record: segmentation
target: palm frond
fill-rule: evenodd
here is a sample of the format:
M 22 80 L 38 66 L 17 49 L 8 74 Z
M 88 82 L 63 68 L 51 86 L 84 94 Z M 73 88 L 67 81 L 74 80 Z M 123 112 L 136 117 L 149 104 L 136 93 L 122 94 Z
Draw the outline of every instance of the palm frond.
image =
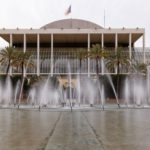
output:
M 118 47 L 117 51 L 114 53 L 109 54 L 107 64 L 106 62 L 106 67 L 107 65 L 108 69 L 111 69 L 115 67 L 113 66 L 119 66 L 117 64 L 124 66 L 127 68 L 129 68 L 131 63 L 130 62 L 129 56 L 128 55 L 124 55 L 122 52 L 123 47 L 122 49 L 122 47 Z

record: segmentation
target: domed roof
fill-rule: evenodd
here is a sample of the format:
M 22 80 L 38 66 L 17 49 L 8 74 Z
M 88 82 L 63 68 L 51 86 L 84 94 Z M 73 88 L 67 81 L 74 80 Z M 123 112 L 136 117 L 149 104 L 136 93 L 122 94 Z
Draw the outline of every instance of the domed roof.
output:
M 103 29 L 104 28 L 96 24 L 89 21 L 78 19 L 65 19 L 61 20 L 55 21 L 46 25 L 40 28 L 43 29 L 62 29 L 60 28 L 67 29 L 79 29 L 77 28 L 84 29 L 95 29 L 95 28 L 99 29 Z

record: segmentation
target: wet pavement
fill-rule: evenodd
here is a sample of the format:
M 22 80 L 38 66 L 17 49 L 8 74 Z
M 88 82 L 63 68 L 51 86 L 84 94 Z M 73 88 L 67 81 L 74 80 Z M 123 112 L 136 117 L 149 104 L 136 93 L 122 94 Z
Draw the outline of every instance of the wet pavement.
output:
M 0 109 L 0 150 L 64 150 L 150 150 L 150 109 L 137 109 L 133 110 L 127 109 L 100 111 L 76 111 L 72 112 L 66 111 L 40 111 L 22 110 Z

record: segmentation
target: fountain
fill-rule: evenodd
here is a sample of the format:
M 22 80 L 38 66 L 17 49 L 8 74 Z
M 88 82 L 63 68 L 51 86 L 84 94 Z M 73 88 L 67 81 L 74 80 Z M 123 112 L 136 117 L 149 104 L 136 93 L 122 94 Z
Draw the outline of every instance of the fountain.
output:
M 115 95 L 115 97 L 117 102 L 118 108 L 120 108 L 119 99 L 118 101 L 118 96 L 115 89 L 114 84 L 113 84 L 111 76 L 108 74 L 108 70 L 106 74 L 106 75 L 112 88 Z M 107 69 L 106 68 L 106 70 L 107 70 Z
M 124 96 L 125 104 L 128 108 L 130 98 L 130 94 L 129 89 L 130 87 L 128 78 L 126 78 L 125 83 L 124 92 Z
M 15 93 L 14 102 L 14 106 L 15 106 L 17 102 L 17 98 L 19 94 L 19 90 L 20 86 L 21 85 L 20 80 L 18 80 L 15 88 Z
M 11 80 L 9 76 L 8 76 L 5 81 L 5 83 L 0 82 L 0 91 L 1 91 L 0 95 L 1 93 L 0 97 L 0 101 L 3 105 L 5 107 L 10 106 L 13 102 L 13 90 Z
M 39 82 L 38 86 L 34 86 L 30 88 L 25 102 L 22 101 L 22 91 L 25 78 L 23 78 L 22 85 L 19 79 L 13 87 L 11 81 L 10 75 L 6 78 L 5 82 L 0 81 L 0 103 L 1 107 L 8 107 L 15 108 L 17 103 L 19 109 L 20 105 L 23 108 L 31 108 L 35 109 L 40 108 L 38 109 L 45 108 L 70 109 L 71 111 L 74 109 L 100 109 L 104 110 L 104 108 L 111 108 L 111 105 L 115 106 L 115 101 L 112 105 L 108 100 L 106 102 L 107 96 L 107 87 L 104 83 L 103 80 L 93 76 L 90 77 L 84 76 L 79 73 L 75 76 L 76 75 L 72 76 L 69 61 L 65 60 L 67 61 L 63 61 L 67 71 L 68 72 L 66 76 L 67 87 L 64 87 L 60 82 L 62 79 L 60 75 L 56 77 L 51 77 L 50 75 L 41 82 Z M 122 100 L 118 99 L 112 79 L 108 72 L 106 74 L 107 79 L 114 93 L 118 107 L 129 108 L 145 108 L 149 107 L 150 99 L 149 100 L 150 94 L 150 70 L 148 66 L 146 77 L 140 74 L 128 75 L 124 81 L 122 87 L 122 95 L 121 93 Z M 59 59 L 54 66 L 60 65 L 61 61 Z M 53 82 L 54 78 L 57 82 L 57 84 Z M 58 68 L 56 72 L 59 72 Z M 75 80 L 75 83 L 72 81 Z
M 105 99 L 104 86 L 105 85 L 102 85 L 101 92 L 101 96 L 102 108 L 104 111 Z

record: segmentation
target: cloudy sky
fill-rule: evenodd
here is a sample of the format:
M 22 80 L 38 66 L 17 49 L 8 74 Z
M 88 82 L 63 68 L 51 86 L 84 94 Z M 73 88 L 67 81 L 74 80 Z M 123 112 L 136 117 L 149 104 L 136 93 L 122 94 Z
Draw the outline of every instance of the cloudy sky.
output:
M 16 27 L 23 28 L 39 28 L 44 25 L 53 21 L 61 19 L 71 18 L 76 18 L 88 20 L 96 23 L 102 26 L 104 25 L 104 8 L 106 12 L 106 27 L 119 28 L 125 27 L 129 28 L 133 28 L 140 27 L 146 29 L 146 46 L 150 48 L 150 0 L 0 0 L 0 28 L 18 28 Z M 66 17 L 65 14 L 66 9 L 68 8 L 71 3 L 72 7 L 72 14 Z M 141 46 L 142 42 L 140 39 L 136 44 L 136 46 Z M 5 45 L 6 43 L 0 40 L 0 47 Z

